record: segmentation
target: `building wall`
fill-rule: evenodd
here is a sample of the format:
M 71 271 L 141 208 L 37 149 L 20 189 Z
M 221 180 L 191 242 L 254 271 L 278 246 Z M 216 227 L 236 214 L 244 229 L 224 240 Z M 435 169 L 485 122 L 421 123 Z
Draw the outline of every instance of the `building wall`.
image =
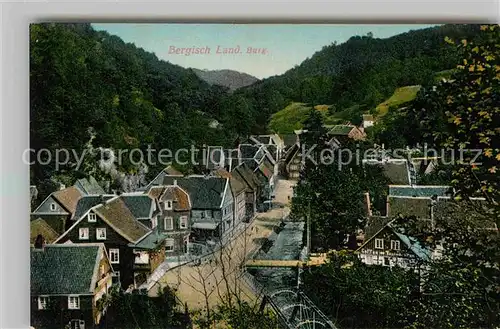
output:
M 31 309 L 30 324 L 37 329 L 62 329 L 73 319 L 85 320 L 85 329 L 92 329 L 96 327 L 94 323 L 93 312 L 93 295 L 86 295 L 80 296 L 80 309 L 76 310 L 72 310 L 68 309 L 68 296 L 50 296 L 49 309 L 45 310 L 38 310 L 38 296 L 32 294 L 31 298 L 30 309 Z
M 244 221 L 246 214 L 246 199 L 245 192 L 243 191 L 236 196 L 234 206 L 235 204 L 235 225 L 236 225 L 241 222 Z
M 233 223 L 234 223 L 234 198 L 231 190 L 229 184 L 228 179 L 226 182 L 225 196 L 224 194 L 221 210 L 222 212 L 222 220 L 223 224 L 222 227 L 222 231 L 224 232 L 231 228 Z

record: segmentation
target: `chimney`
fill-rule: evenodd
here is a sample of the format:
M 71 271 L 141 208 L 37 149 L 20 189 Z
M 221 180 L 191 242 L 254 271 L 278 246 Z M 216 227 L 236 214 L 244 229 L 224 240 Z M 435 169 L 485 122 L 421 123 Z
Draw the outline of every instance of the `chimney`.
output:
M 40 234 L 39 234 L 36 239 L 34 245 L 35 249 L 44 249 L 45 243 L 45 241 L 42 235 Z
M 177 179 L 174 179 L 173 182 L 173 186 L 177 186 Z
M 370 195 L 369 192 L 365 192 L 365 204 L 367 212 L 367 216 L 370 217 L 372 216 L 371 203 L 370 199 Z

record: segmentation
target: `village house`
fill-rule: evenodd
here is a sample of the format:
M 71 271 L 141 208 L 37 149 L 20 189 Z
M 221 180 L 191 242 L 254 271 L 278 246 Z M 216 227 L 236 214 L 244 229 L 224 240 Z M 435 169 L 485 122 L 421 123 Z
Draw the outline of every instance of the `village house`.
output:
M 216 173 L 217 176 L 224 178 L 228 178 L 230 186 L 234 199 L 234 222 L 232 225 L 233 227 L 244 221 L 245 221 L 246 211 L 246 194 L 245 196 L 246 185 L 241 179 L 238 175 L 233 175 L 233 173 L 230 173 L 223 169 L 219 169 Z
M 101 242 L 105 245 L 114 269 L 114 282 L 120 282 L 124 289 L 134 288 L 141 283 L 139 279 L 144 279 L 148 274 L 153 272 L 158 264 L 164 260 L 164 236 L 156 236 L 154 231 L 137 219 L 127 205 L 125 196 L 116 196 L 106 201 L 103 197 L 99 204 L 92 207 L 77 220 L 73 224 L 66 232 L 57 239 L 54 243 L 65 243 L 69 241 L 76 243 Z M 147 249 L 150 255 L 148 259 L 149 263 L 136 265 L 136 259 L 134 251 L 137 244 L 137 249 Z
M 163 235 L 165 236 L 165 247 L 166 257 L 178 257 L 187 254 L 189 250 L 189 240 L 191 229 L 191 199 L 189 195 L 183 188 L 178 185 L 175 179 L 172 185 L 164 186 L 156 186 L 151 188 L 146 192 L 149 197 L 157 201 L 158 206 L 161 211 L 154 219 L 154 228 Z
M 83 197 L 83 193 L 77 188 L 73 186 L 71 187 L 65 188 L 52 193 L 48 196 L 41 203 L 31 214 L 31 220 L 41 218 L 49 224 L 58 234 L 62 234 L 66 229 L 67 225 L 75 212 L 79 200 Z
M 178 177 L 166 176 L 162 185 L 178 185 L 189 194 L 191 205 L 192 236 L 197 242 L 204 241 L 209 241 L 214 242 L 220 238 L 226 232 L 231 229 L 234 222 L 234 200 L 228 178 L 223 178 L 215 176 L 191 175 L 190 176 Z
M 112 277 L 113 269 L 103 243 L 83 243 L 79 244 L 45 245 L 39 244 L 31 248 L 30 266 L 31 276 L 30 274 L 31 300 L 30 306 L 31 312 L 31 326 L 37 329 L 61 329 L 65 328 L 78 329 L 83 328 L 87 329 L 98 328 L 106 309 L 100 302 L 103 296 L 107 294 L 112 285 Z
M 366 137 L 366 133 L 361 129 L 354 125 L 350 124 L 343 124 L 339 125 L 324 126 L 329 129 L 328 134 L 329 136 L 336 137 L 340 142 L 348 138 L 355 140 L 364 140 Z
M 431 251 L 427 248 L 422 246 L 416 239 L 405 234 L 392 224 L 396 220 L 392 220 L 381 227 L 377 232 L 367 238 L 363 244 L 356 251 L 359 255 L 360 260 L 367 265 L 379 265 L 391 267 L 396 266 L 410 269 L 411 268 L 419 270 L 420 266 L 431 259 Z
M 243 164 L 233 169 L 231 173 L 232 177 L 243 183 L 245 186 L 245 214 L 244 221 L 247 222 L 251 220 L 255 215 L 257 211 L 257 206 L 259 191 L 259 183 L 257 179 L 251 170 L 244 164 Z
M 164 177 L 167 176 L 174 176 L 181 177 L 184 175 L 183 174 L 172 166 L 168 166 L 162 170 L 151 182 L 144 187 L 137 189 L 137 191 L 146 191 L 150 189 L 151 187 L 155 186 L 159 186 L 163 184 Z
M 370 114 L 365 114 L 363 115 L 362 116 L 362 127 L 365 129 L 374 125 L 374 116 Z

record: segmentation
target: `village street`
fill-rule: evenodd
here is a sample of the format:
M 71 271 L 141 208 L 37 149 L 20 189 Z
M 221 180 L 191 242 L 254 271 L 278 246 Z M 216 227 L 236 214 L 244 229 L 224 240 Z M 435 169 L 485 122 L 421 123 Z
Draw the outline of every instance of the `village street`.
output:
M 248 224 L 240 223 L 246 227 L 235 237 L 212 256 L 205 261 L 198 265 L 192 263 L 176 267 L 166 272 L 149 291 L 150 296 L 156 296 L 159 288 L 168 285 L 176 290 L 180 300 L 188 305 L 189 309 L 197 309 L 205 307 L 213 307 L 220 303 L 221 298 L 229 292 L 238 296 L 242 299 L 251 302 L 256 301 L 255 295 L 243 279 L 241 269 L 247 256 L 261 247 L 262 240 L 271 234 L 273 226 L 279 223 L 281 219 L 288 214 L 289 210 L 288 204 L 293 192 L 292 187 L 295 181 L 278 180 L 275 191 L 275 199 L 273 203 L 283 205 L 283 209 L 277 206 L 264 213 L 258 213 L 255 219 Z

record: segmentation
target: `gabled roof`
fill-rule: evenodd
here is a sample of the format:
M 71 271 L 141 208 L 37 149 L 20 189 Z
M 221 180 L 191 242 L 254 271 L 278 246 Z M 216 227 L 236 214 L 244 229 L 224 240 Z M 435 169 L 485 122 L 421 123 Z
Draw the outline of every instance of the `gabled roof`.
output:
M 169 166 L 165 168 L 164 171 L 167 175 L 182 176 L 183 176 L 183 174 L 172 166 Z
M 151 230 L 138 221 L 131 211 L 130 211 L 122 197 L 118 197 L 107 201 L 105 204 L 100 204 L 92 209 L 102 219 L 109 225 L 118 233 L 130 242 L 134 243 L 138 241 L 151 231 Z
M 368 219 L 364 229 L 364 237 L 365 241 L 370 238 L 374 235 L 381 229 L 391 220 L 389 217 L 383 216 L 370 216 Z
M 370 237 L 365 239 L 364 243 L 355 251 L 361 251 L 371 240 L 375 238 L 380 234 L 386 229 L 391 231 L 400 239 L 402 243 L 406 245 L 411 252 L 416 256 L 421 259 L 426 261 L 431 259 L 431 253 L 430 249 L 423 246 L 419 243 L 417 239 L 406 235 L 398 228 L 394 226 L 395 219 L 393 219 L 380 228 L 379 230 Z
M 288 148 L 298 143 L 298 138 L 296 134 L 284 134 L 286 135 L 281 135 L 285 148 Z
M 261 146 L 257 145 L 244 144 L 240 144 L 239 147 L 240 158 L 245 159 L 253 159 L 259 151 Z
M 30 222 L 30 242 L 33 246 L 38 235 L 42 235 L 45 240 L 45 243 L 49 244 L 53 242 L 57 239 L 59 235 L 46 221 L 41 218 L 38 218 Z
M 389 185 L 389 195 L 394 196 L 398 196 L 417 197 L 422 196 L 422 197 L 443 196 L 448 196 L 452 188 L 449 186 L 413 185 Z
M 373 121 L 374 119 L 373 115 L 369 114 L 366 114 L 362 115 L 363 120 L 366 121 Z
M 93 294 L 94 288 L 93 286 L 97 279 L 100 258 L 104 251 L 104 244 L 82 244 L 69 244 L 45 245 L 44 249 L 31 249 L 31 258 L 30 267 L 31 275 L 30 286 L 32 295 L 46 295 Z
M 83 194 L 90 195 L 96 195 L 105 194 L 105 192 L 101 186 L 98 183 L 93 176 L 90 176 L 89 179 L 85 178 L 77 180 L 75 184 L 76 187 L 80 189 Z
M 140 219 L 149 218 L 151 214 L 154 201 L 148 195 L 144 194 L 130 193 L 132 194 L 122 194 L 121 197 L 124 202 L 133 215 L 136 219 Z
M 173 203 L 173 209 L 176 211 L 187 211 L 191 210 L 192 205 L 191 203 L 191 199 L 188 193 L 181 187 L 177 185 L 172 185 L 168 186 L 163 186 L 163 192 L 160 196 L 160 198 L 168 197 L 172 199 Z
M 190 176 L 173 178 L 175 177 L 164 177 L 164 185 L 173 185 L 175 179 L 178 186 L 182 187 L 187 193 L 189 193 L 192 204 L 192 208 L 197 209 L 219 209 L 224 195 L 225 188 L 228 183 L 228 178 L 223 178 L 211 176 L 202 176 L 192 175 Z
M 404 217 L 413 216 L 423 219 L 430 219 L 430 209 L 432 201 L 430 197 L 411 197 L 391 196 L 387 196 L 387 216 L 391 218 L 395 217 L 400 215 Z
M 363 164 L 373 165 L 377 165 L 381 166 L 386 176 L 388 177 L 392 184 L 401 185 L 411 185 L 410 172 L 407 159 L 386 159 L 382 160 L 368 159 L 363 159 Z
M 75 212 L 73 216 L 73 220 L 77 220 L 93 207 L 97 205 L 102 201 L 106 201 L 114 197 L 116 197 L 116 195 L 86 195 L 81 198 L 78 202 Z
M 78 202 L 81 198 L 83 196 L 82 192 L 78 189 L 73 186 L 52 193 L 53 198 L 57 200 L 66 210 L 72 214 L 76 211 L 76 209 Z

